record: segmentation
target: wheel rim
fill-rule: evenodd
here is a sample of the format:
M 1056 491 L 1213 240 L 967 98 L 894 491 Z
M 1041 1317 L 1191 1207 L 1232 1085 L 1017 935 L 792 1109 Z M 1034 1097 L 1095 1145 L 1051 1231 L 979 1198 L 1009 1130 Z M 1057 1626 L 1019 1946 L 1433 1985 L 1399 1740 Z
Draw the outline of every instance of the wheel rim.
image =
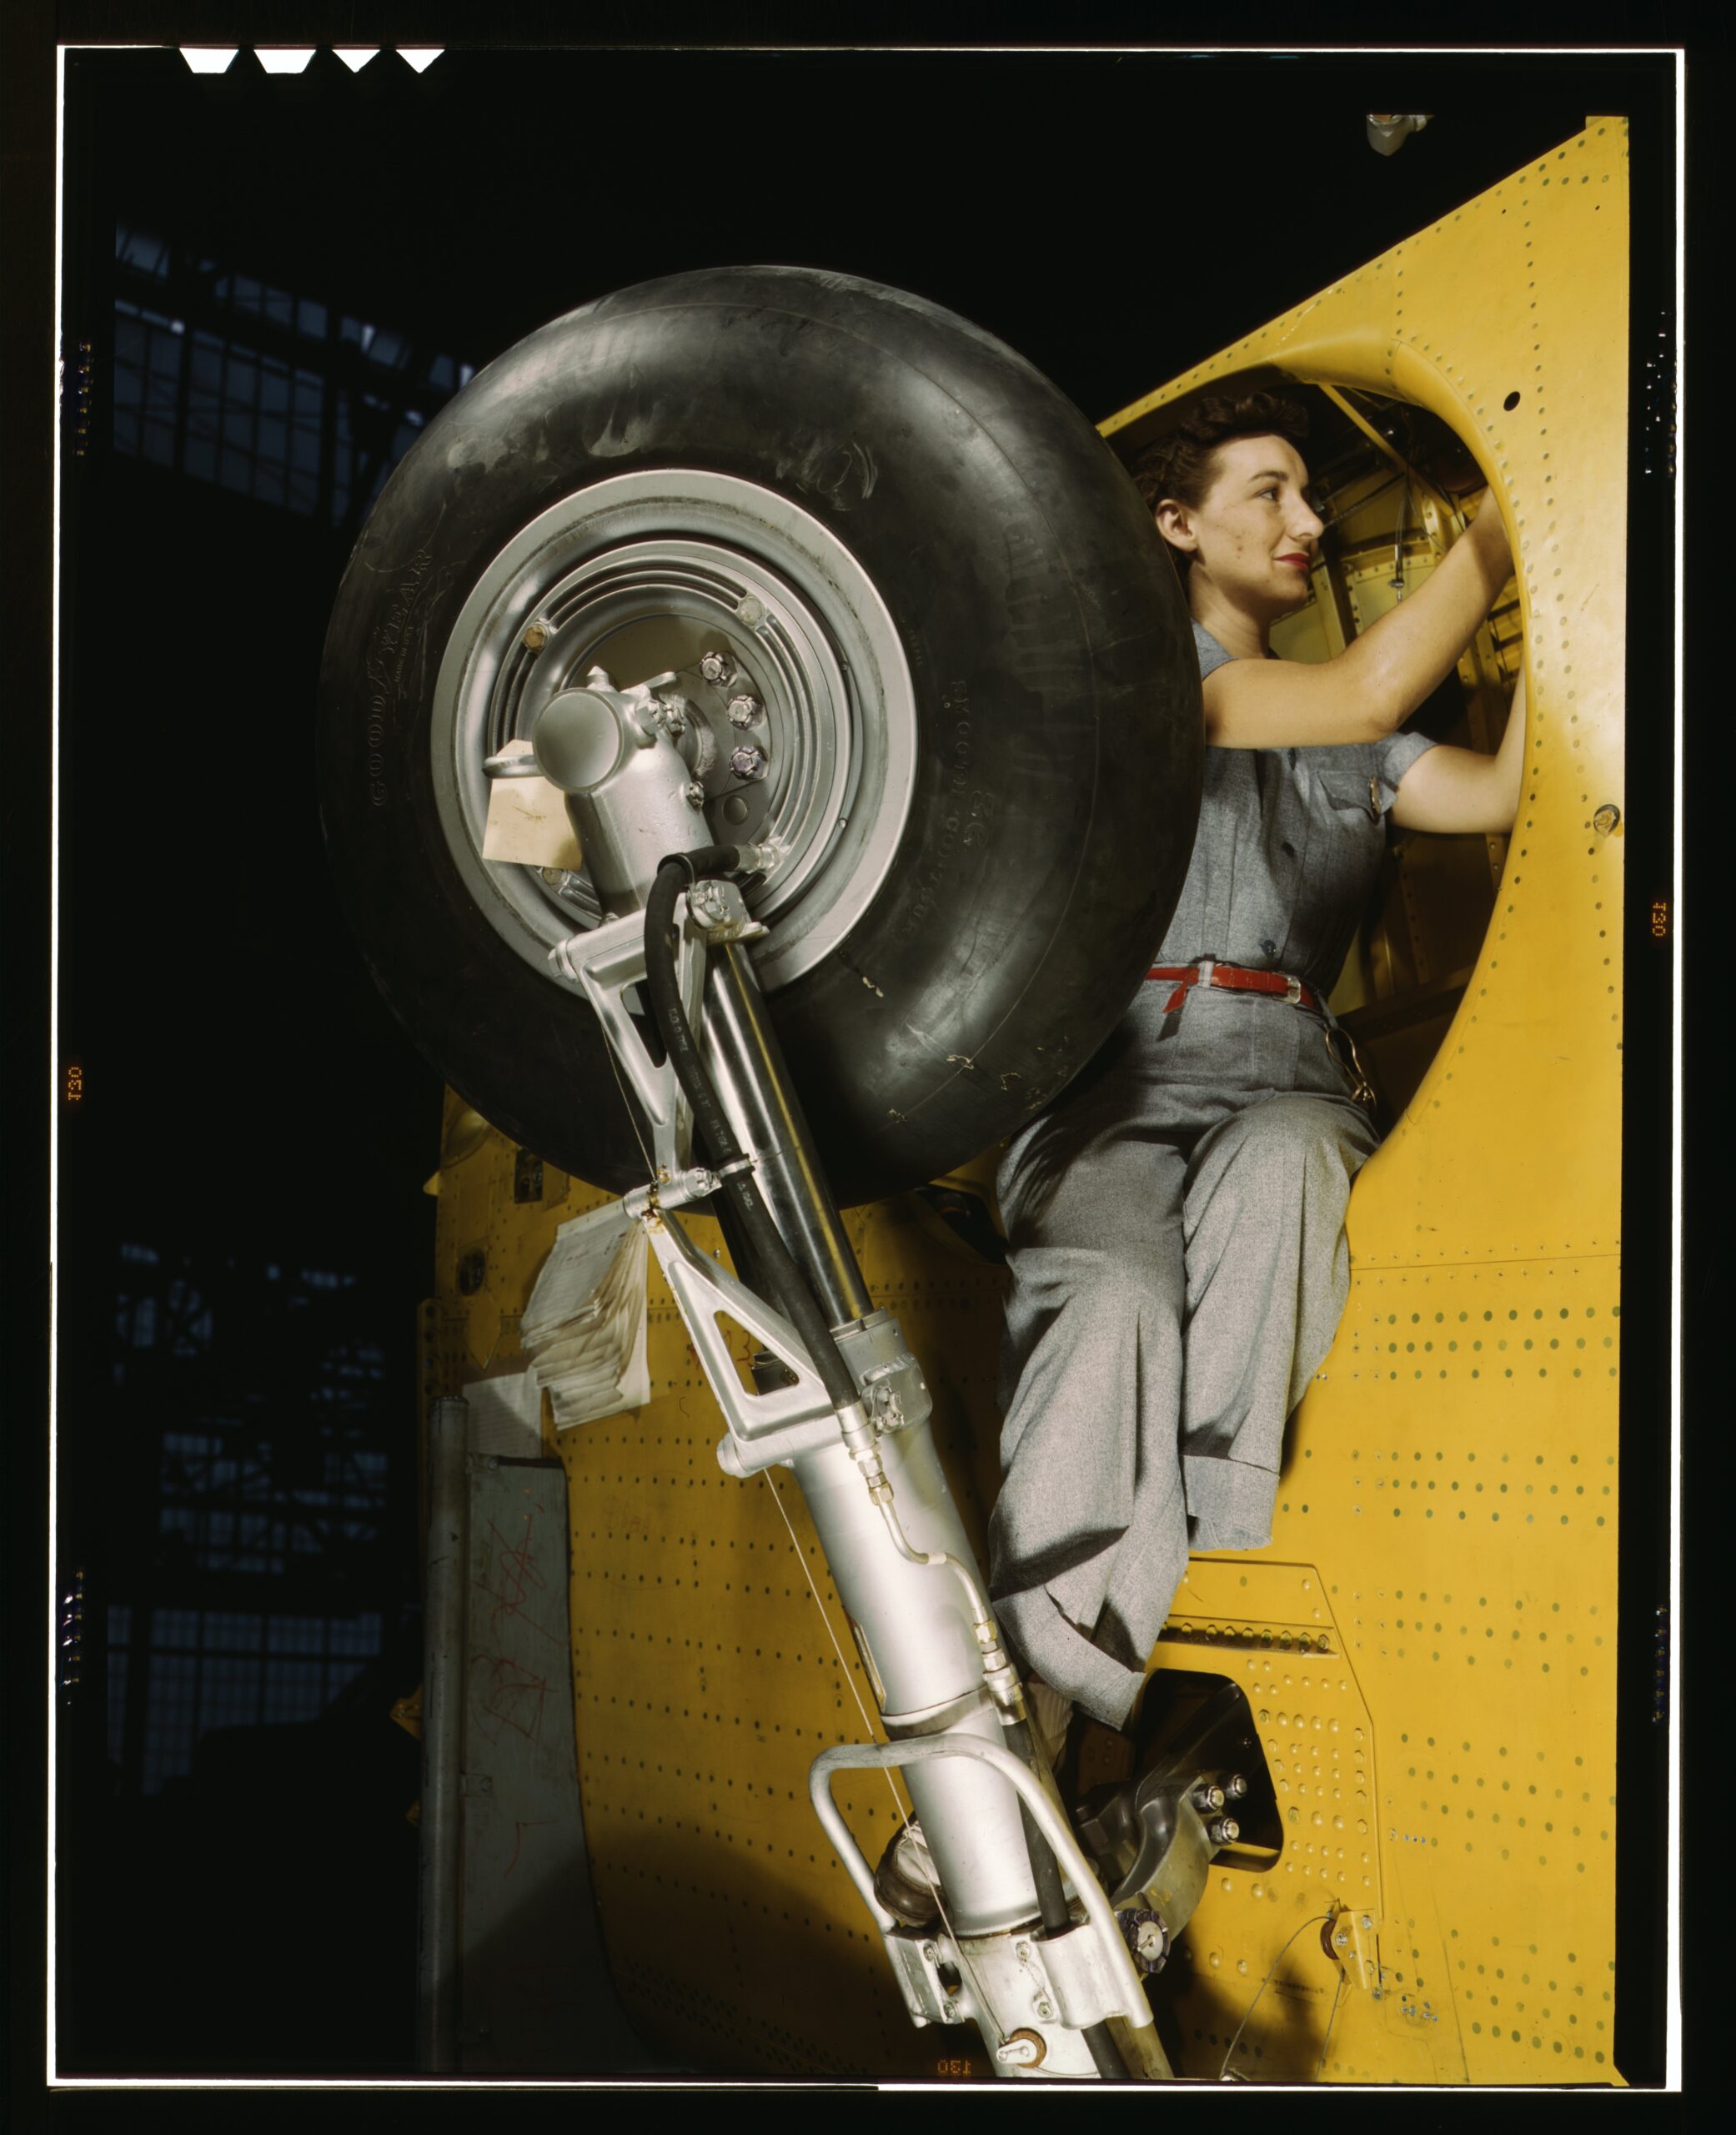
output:
M 620 687 L 667 675 L 693 711 L 695 771 L 707 796 L 694 841 L 770 843 L 775 857 L 748 903 L 772 931 L 755 950 L 761 983 L 775 988 L 809 970 L 847 936 L 886 877 L 909 811 L 916 766 L 916 708 L 908 664 L 883 600 L 857 559 L 812 515 L 760 485 L 700 470 L 660 469 L 612 477 L 552 506 L 508 543 L 479 580 L 456 620 L 436 680 L 430 737 L 435 801 L 448 851 L 487 921 L 520 957 L 547 976 L 549 949 L 603 915 L 590 878 L 481 858 L 489 792 L 484 760 L 528 732 L 547 700 L 601 665 Z M 731 722 L 729 700 L 750 694 L 761 710 L 749 726 Z M 703 654 L 720 651 L 736 671 L 720 681 L 700 671 Z M 760 752 L 761 775 L 730 761 L 738 748 Z

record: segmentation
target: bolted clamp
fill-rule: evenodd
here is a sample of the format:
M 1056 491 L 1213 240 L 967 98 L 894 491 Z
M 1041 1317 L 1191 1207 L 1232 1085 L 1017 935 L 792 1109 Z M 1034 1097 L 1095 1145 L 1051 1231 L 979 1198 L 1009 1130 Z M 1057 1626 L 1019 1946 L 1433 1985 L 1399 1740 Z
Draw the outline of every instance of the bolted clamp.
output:
M 711 945 L 755 940 L 767 935 L 768 928 L 750 915 L 740 889 L 731 882 L 709 877 L 694 883 L 687 892 L 688 912 L 694 927 L 705 942 Z

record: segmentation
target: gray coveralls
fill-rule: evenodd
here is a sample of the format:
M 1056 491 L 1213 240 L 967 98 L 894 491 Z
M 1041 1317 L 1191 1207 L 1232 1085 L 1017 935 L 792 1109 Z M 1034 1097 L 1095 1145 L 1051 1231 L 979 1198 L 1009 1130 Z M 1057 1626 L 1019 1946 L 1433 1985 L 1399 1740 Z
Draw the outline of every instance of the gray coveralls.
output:
M 1026 1668 L 1111 1726 L 1126 1718 L 1192 1550 L 1254 1548 L 1268 1543 L 1285 1423 L 1331 1345 L 1349 1288 L 1344 1218 L 1351 1181 L 1378 1138 L 1328 1047 L 1327 1020 L 1277 997 L 1192 987 L 1171 1012 L 1172 983 L 1151 980 L 1091 1065 L 1009 1148 L 996 1180 L 1012 1274 L 1001 1356 L 1003 1484 L 990 1523 L 990 1580 L 997 1615 Z M 1392 794 L 1428 741 L 1402 734 L 1377 744 L 1265 751 L 1207 749 L 1199 827 L 1180 905 L 1152 962 L 1177 967 L 1207 958 L 1297 976 L 1323 997 L 1335 981 L 1375 882 Z M 1231 656 L 1196 624 L 1202 678 Z

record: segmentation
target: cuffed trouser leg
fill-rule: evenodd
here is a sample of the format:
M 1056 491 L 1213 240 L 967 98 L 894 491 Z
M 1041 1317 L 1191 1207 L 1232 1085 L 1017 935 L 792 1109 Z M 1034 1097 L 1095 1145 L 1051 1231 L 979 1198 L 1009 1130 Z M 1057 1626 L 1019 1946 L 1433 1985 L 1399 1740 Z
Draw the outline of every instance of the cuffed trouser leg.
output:
M 1011 1159 L 1000 1184 L 1012 1278 L 1003 1352 L 1003 1484 L 990 1525 L 990 1580 L 998 1616 L 1025 1666 L 1106 1724 L 1119 1725 L 1130 1710 L 1187 1552 L 1187 1517 L 1177 1445 L 1182 1369 L 1182 1155 L 1170 1144 L 1111 1135 L 1061 1153 L 1051 1144 L 1022 1166 Z

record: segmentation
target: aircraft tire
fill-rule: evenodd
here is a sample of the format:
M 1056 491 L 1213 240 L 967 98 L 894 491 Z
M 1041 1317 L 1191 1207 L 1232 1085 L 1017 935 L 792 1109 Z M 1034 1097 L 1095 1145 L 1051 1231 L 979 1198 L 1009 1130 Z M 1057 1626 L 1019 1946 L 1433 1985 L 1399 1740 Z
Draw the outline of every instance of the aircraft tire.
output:
M 771 932 L 755 953 L 783 1043 L 837 1198 L 846 1206 L 941 1175 L 1016 1129 L 1087 1061 L 1134 994 L 1182 887 L 1195 830 L 1202 761 L 1198 674 L 1184 598 L 1133 485 L 1088 422 L 1045 378 L 991 336 L 918 297 L 841 275 L 763 266 L 681 274 L 600 299 L 530 334 L 488 367 L 429 424 L 385 485 L 343 577 L 324 649 L 319 708 L 321 810 L 343 899 L 382 992 L 447 1082 L 504 1133 L 584 1179 L 619 1192 L 645 1170 L 592 1012 L 548 967 L 552 942 L 601 915 L 586 878 L 482 861 L 485 756 L 519 731 L 537 692 L 600 663 L 620 686 L 670 671 L 712 736 L 694 843 L 771 838 L 784 856 L 749 901 Z M 751 730 L 730 723 L 730 690 L 758 706 Z M 761 750 L 762 776 L 740 775 L 732 743 Z M 698 665 L 709 651 L 735 669 L 714 689 Z

